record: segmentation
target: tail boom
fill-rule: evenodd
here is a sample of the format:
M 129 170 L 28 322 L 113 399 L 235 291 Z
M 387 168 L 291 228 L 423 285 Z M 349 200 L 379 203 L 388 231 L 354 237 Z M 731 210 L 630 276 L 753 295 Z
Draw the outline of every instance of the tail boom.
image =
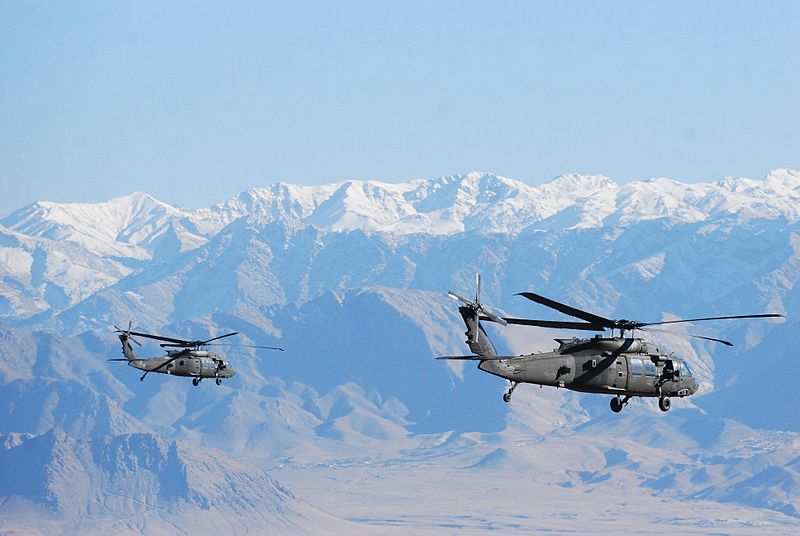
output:
M 496 350 L 489 338 L 482 325 L 476 323 L 477 316 L 474 308 L 467 306 L 463 306 L 458 308 L 467 328 L 466 334 L 467 338 L 466 343 L 471 351 L 478 356 L 497 356 Z
M 124 356 L 128 361 L 132 361 L 138 359 L 133 349 L 130 344 L 130 338 L 127 332 L 124 332 L 119 335 L 119 338 L 122 344 L 122 352 Z

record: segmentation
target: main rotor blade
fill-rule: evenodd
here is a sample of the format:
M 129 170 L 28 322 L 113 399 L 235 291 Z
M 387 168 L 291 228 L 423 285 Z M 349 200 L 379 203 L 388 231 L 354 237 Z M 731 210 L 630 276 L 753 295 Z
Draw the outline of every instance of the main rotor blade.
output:
M 595 326 L 602 326 L 609 328 L 616 326 L 616 323 L 612 320 L 592 314 L 558 302 L 537 294 L 530 292 L 522 292 L 517 294 L 525 297 L 530 300 L 563 313 L 586 321 Z
M 148 338 L 182 345 L 191 345 L 193 341 L 189 341 L 161 336 L 138 332 L 131 332 L 125 332 L 130 335 L 134 335 L 140 337 Z
M 499 361 L 519 359 L 526 356 L 520 355 L 494 355 L 490 356 L 472 355 L 462 355 L 460 356 L 452 355 L 440 356 L 435 358 L 439 360 L 458 360 L 481 361 Z
M 202 342 L 198 342 L 198 344 L 196 345 L 202 346 L 208 344 L 209 342 L 224 338 L 238 334 L 238 332 L 232 332 L 227 334 L 220 336 L 215 337 Z M 198 341 L 193 341 L 196 342 Z
M 685 336 L 717 342 L 723 344 L 727 346 L 735 346 L 732 342 L 725 340 L 708 336 L 705 336 L 693 334 L 684 334 L 673 331 L 666 329 L 653 328 L 649 326 L 640 328 L 636 328 L 648 332 L 654 332 L 665 333 L 673 335 L 681 336 Z
M 715 338 L 706 336 L 695 335 L 691 335 L 692 337 L 716 342 L 723 344 L 727 346 L 734 346 L 732 342 L 725 340 Z
M 671 324 L 680 323 L 715 320 L 736 319 L 759 318 L 783 318 L 785 315 L 770 313 L 768 314 L 742 315 L 730 316 L 709 317 L 688 319 L 683 319 L 666 321 L 645 323 L 637 323 L 637 325 L 641 327 L 646 326 Z
M 554 321 L 504 317 L 502 319 L 508 324 L 563 329 L 570 329 L 592 331 L 605 331 L 606 327 L 587 323 L 577 322 Z M 480 317 L 485 320 L 492 320 L 488 318 Z
M 262 349 L 267 349 L 280 351 L 284 351 L 284 349 L 279 347 L 263 346 L 259 345 L 239 344 L 212 343 L 211 344 L 207 344 L 207 346 L 212 346 L 235 347 L 242 347 Z
M 151 336 L 151 338 L 168 341 L 168 343 L 159 345 L 162 347 L 182 347 L 184 348 L 200 346 L 205 346 L 212 341 L 239 334 L 237 332 L 233 332 L 206 340 L 196 340 L 192 341 L 166 338 L 168 337 Z

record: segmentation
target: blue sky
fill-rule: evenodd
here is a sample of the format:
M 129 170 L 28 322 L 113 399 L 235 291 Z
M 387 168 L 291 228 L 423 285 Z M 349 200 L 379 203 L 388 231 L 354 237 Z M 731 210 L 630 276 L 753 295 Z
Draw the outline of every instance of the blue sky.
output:
M 800 2 L 379 2 L 2 2 L 0 11 L 0 215 L 35 200 L 97 201 L 139 190 L 180 206 L 197 207 L 219 202 L 247 188 L 279 181 L 313 184 L 354 179 L 397 181 L 482 169 L 537 185 L 565 172 L 604 174 L 620 182 L 663 176 L 685 181 L 715 180 L 728 175 L 761 177 L 775 167 L 800 168 Z

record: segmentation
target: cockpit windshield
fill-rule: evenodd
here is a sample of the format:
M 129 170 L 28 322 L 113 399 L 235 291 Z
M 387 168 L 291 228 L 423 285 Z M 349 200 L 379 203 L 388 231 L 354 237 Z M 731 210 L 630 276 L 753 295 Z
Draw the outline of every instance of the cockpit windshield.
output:
M 682 361 L 680 366 L 681 374 L 685 376 L 692 376 L 693 372 L 691 368 L 687 362 L 683 361 Z

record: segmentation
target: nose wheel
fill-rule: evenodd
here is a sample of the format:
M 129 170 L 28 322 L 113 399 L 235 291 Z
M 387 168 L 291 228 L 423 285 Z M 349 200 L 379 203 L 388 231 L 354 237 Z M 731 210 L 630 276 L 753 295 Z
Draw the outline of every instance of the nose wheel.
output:
M 192 379 L 192 382 L 194 386 L 198 386 L 200 383 L 202 378 L 196 377 Z
M 222 378 L 217 377 L 215 380 L 216 385 L 221 385 L 222 381 Z
M 503 398 L 504 402 L 509 403 L 511 399 L 512 394 L 518 384 L 518 383 L 512 381 L 510 386 L 508 390 L 503 396 Z
M 661 397 L 659 400 L 659 408 L 664 412 L 668 412 L 671 407 L 671 399 L 667 397 Z

